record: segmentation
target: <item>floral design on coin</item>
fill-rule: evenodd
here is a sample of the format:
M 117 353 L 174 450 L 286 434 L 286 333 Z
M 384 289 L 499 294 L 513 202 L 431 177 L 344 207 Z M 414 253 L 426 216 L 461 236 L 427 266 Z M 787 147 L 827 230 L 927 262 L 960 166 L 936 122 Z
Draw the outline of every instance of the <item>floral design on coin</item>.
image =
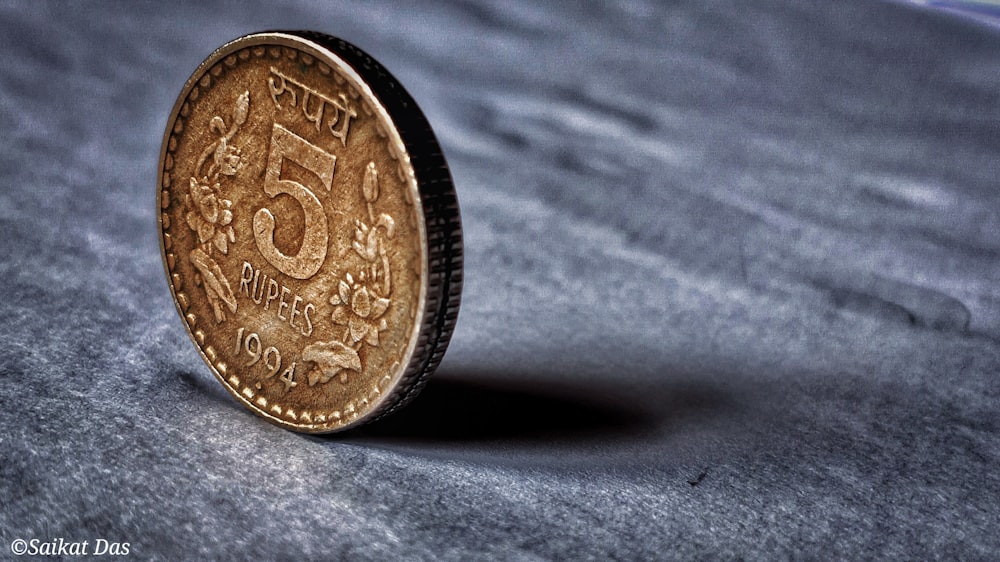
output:
M 340 382 L 346 384 L 348 380 L 348 371 L 362 371 L 362 365 L 359 353 L 365 344 L 374 347 L 379 347 L 379 333 L 389 327 L 384 317 L 391 303 L 391 278 L 390 265 L 384 241 L 392 238 L 395 230 L 395 220 L 388 214 L 382 213 L 375 217 L 374 205 L 379 196 L 378 172 L 373 161 L 366 167 L 362 190 L 368 213 L 368 224 L 359 218 L 354 221 L 355 228 L 352 250 L 364 261 L 354 276 L 348 271 L 336 284 L 337 290 L 328 300 L 334 307 L 332 319 L 335 324 L 344 328 L 340 341 L 334 340 L 312 344 L 303 351 L 303 359 L 315 363 L 316 367 L 308 376 L 309 384 L 325 383 L 338 376 Z
M 234 398 L 266 420 L 299 432 L 341 431 L 392 413 L 414 397 L 442 358 L 457 317 L 461 287 L 462 242 L 457 200 L 440 147 L 414 101 L 386 70 L 355 47 L 337 39 L 308 32 L 277 32 L 250 35 L 224 45 L 205 60 L 186 83 L 174 105 L 164 136 L 157 200 L 163 262 L 175 304 L 191 339 L 217 379 Z
M 232 201 L 223 197 L 220 176 L 234 176 L 242 167 L 241 150 L 229 143 L 246 121 L 249 108 L 249 92 L 245 92 L 237 98 L 229 128 L 222 117 L 214 115 L 209 124 L 209 129 L 219 137 L 204 149 L 189 182 L 189 191 L 184 198 L 189 210 L 185 216 L 187 226 L 197 234 L 198 244 L 189 254 L 189 259 L 198 271 L 217 323 L 223 322 L 226 318 L 225 309 L 234 314 L 238 308 L 236 298 L 227 279 L 212 255 L 213 249 L 228 255 L 229 243 L 235 243 L 235 234 L 231 225 L 233 218 Z

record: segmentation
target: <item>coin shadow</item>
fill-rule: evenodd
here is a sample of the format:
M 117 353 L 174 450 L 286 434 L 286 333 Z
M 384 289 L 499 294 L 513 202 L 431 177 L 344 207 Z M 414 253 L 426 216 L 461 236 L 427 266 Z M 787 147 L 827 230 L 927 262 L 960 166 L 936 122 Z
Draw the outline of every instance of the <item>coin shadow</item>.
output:
M 694 413 L 724 409 L 733 403 L 729 397 L 715 390 L 681 385 L 671 388 L 635 389 L 631 392 L 612 392 L 593 381 L 578 381 L 574 384 L 555 384 L 550 376 L 504 376 L 498 373 L 467 375 L 450 373 L 431 379 L 416 400 L 400 411 L 351 433 L 349 439 L 439 444 L 487 442 L 530 445 L 535 443 L 562 444 L 618 440 L 635 440 L 661 429 L 670 422 Z
M 428 442 L 487 441 L 549 441 L 556 437 L 568 438 L 583 437 L 590 439 L 613 433 L 633 431 L 643 426 L 643 417 L 616 405 L 559 394 L 550 389 L 544 390 L 530 389 L 520 384 L 477 381 L 473 382 L 441 377 L 429 382 L 418 398 L 402 410 L 358 431 L 359 437 Z

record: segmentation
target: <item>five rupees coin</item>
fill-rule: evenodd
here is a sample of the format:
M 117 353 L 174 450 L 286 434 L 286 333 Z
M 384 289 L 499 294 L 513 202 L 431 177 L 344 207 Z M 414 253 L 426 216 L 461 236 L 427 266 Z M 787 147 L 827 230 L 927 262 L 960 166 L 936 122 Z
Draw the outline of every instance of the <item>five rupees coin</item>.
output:
M 160 159 L 157 199 L 163 263 L 178 312 L 205 362 L 224 387 L 246 407 L 271 422 L 296 431 L 322 433 L 348 429 L 394 411 L 413 398 L 444 355 L 457 318 L 462 282 L 462 233 L 457 199 L 443 154 L 423 114 L 406 91 L 381 65 L 355 46 L 336 38 L 309 31 L 250 34 L 223 45 L 198 67 L 181 92 L 167 122 Z

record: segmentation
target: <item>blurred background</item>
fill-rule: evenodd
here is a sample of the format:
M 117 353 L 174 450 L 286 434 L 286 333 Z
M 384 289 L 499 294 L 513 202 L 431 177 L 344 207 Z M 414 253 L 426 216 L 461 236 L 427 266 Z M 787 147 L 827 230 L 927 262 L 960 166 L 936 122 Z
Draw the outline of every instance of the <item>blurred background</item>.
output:
M 938 8 L 944 10 L 951 11 L 957 14 L 970 16 L 981 20 L 981 21 L 995 25 L 1000 14 L 1000 3 L 995 0 L 909 0 L 916 4 Z
M 1000 135 L 1000 37 L 996 2 L 725 2 L 701 1 L 541 4 L 530 2 L 362 2 L 78 3 L 0 1 L 0 318 L 0 553 L 18 538 L 125 541 L 138 559 L 512 558 L 990 558 L 1000 546 L 997 534 L 1000 323 Z M 293 434 L 257 419 L 223 392 L 188 340 L 166 288 L 156 236 L 154 186 L 163 127 L 182 84 L 212 49 L 241 34 L 270 29 L 313 29 L 345 38 L 378 59 L 403 83 L 429 118 L 452 168 L 465 228 L 466 283 L 459 322 L 448 355 L 422 396 L 400 414 L 359 431 L 323 438 Z

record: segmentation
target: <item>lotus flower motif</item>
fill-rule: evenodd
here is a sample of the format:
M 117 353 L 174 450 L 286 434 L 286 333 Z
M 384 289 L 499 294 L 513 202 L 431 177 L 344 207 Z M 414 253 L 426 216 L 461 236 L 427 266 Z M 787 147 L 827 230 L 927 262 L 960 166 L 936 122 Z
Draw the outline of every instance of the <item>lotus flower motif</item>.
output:
M 390 303 L 389 299 L 380 296 L 363 284 L 363 279 L 358 284 L 349 272 L 345 279 L 340 281 L 338 285 L 338 292 L 332 296 L 328 301 L 335 306 L 332 316 L 333 322 L 339 325 L 347 326 L 349 333 L 348 343 L 353 344 L 362 341 L 372 346 L 379 346 L 379 333 L 387 328 L 386 320 L 382 317 L 388 309 Z
M 205 244 L 210 242 L 223 254 L 228 254 L 228 243 L 236 241 L 231 223 L 234 217 L 231 210 L 232 202 L 218 197 L 219 187 L 218 183 L 210 187 L 207 183 L 200 183 L 191 177 L 189 191 L 186 197 L 186 203 L 190 210 L 186 215 L 186 221 L 189 227 L 197 233 L 199 244 Z

